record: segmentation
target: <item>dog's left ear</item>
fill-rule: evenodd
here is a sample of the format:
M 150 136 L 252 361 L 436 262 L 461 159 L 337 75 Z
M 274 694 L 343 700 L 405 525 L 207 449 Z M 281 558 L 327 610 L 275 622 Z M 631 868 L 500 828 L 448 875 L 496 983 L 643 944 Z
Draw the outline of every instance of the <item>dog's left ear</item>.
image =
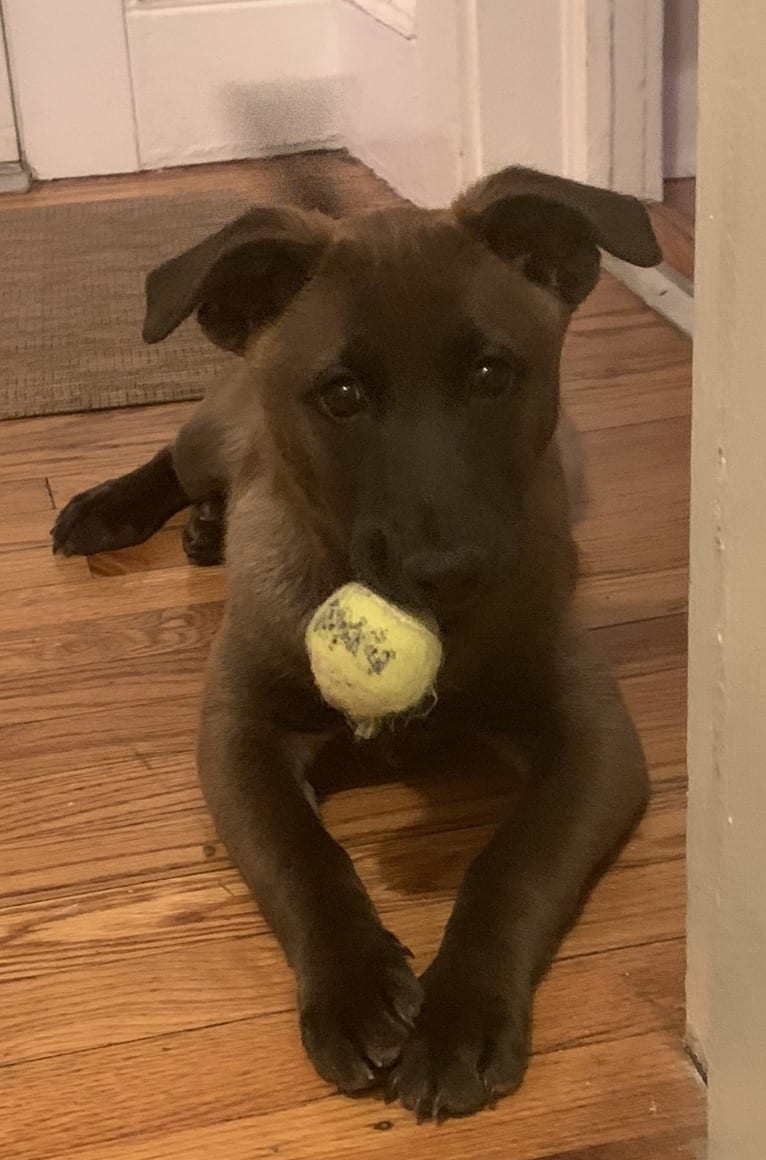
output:
M 481 238 L 501 258 L 514 262 L 531 281 L 555 290 L 572 310 L 579 305 L 595 286 L 600 269 L 600 248 L 636 266 L 652 267 L 663 258 L 644 205 L 635 198 L 514 165 L 479 182 L 457 199 L 452 208 L 459 222 Z
M 146 313 L 142 336 L 147 343 L 160 342 L 195 311 L 200 324 L 212 343 L 242 355 L 250 336 L 277 319 L 308 278 L 329 243 L 333 222 L 319 212 L 306 212 L 297 208 L 264 206 L 252 209 L 213 235 L 152 271 L 146 279 Z

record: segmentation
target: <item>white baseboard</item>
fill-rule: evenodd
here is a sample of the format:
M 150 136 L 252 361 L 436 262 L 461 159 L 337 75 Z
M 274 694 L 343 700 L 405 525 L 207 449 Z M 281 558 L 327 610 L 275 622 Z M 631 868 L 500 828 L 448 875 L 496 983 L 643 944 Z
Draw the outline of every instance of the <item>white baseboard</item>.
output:
M 25 192 L 31 184 L 29 175 L 25 168 L 18 162 L 0 163 L 0 193 Z
M 602 267 L 613 275 L 652 309 L 670 322 L 685 335 L 692 337 L 694 326 L 694 300 L 693 283 L 665 263 L 650 269 L 637 268 L 609 255 L 603 255 Z

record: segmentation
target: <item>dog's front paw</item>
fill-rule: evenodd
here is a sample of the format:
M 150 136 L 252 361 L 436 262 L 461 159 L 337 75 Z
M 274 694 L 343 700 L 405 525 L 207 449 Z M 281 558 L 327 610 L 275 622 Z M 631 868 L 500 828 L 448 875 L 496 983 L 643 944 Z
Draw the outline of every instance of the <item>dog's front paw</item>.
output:
M 51 532 L 53 552 L 64 555 L 92 555 L 133 545 L 148 537 L 155 528 L 151 523 L 148 529 L 143 528 L 140 507 L 136 510 L 131 492 L 121 479 L 107 481 L 77 495 L 69 501 L 59 514 Z
M 389 1067 L 398 1059 L 406 1038 L 410 1034 L 422 1000 L 422 987 L 409 966 L 403 949 L 396 939 L 381 928 L 357 942 L 353 949 L 325 955 L 323 964 L 300 982 L 300 1026 L 305 1049 L 321 1077 L 345 1093 L 357 1093 L 374 1084 L 380 1072 Z
M 425 999 L 414 1030 L 388 1080 L 388 1099 L 398 1099 L 422 1121 L 473 1114 L 518 1087 L 526 1070 L 529 1048 L 529 1000 L 516 1001 L 500 987 L 481 978 L 481 971 L 473 975 L 461 970 L 441 969 L 436 965 L 424 974 Z

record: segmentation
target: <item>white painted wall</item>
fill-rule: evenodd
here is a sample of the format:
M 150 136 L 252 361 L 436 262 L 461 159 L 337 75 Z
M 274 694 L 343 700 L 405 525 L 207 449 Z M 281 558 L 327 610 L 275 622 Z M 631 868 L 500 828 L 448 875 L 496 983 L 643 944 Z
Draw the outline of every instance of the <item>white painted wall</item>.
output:
M 479 65 L 478 113 L 480 127 L 482 172 L 489 173 L 513 161 L 556 172 L 564 172 L 564 155 L 562 124 L 562 68 L 556 67 L 561 49 L 562 7 L 559 0 L 515 0 L 511 3 L 480 0 L 476 13 L 476 34 Z
M 697 101 L 698 68 L 697 57 L 698 23 L 698 0 L 667 0 L 665 7 L 664 52 L 663 130 L 664 138 L 664 175 L 669 178 L 693 177 L 696 172 Z
M 363 161 L 401 193 L 422 205 L 435 206 L 447 203 L 462 186 L 464 178 L 463 71 L 459 35 L 462 0 L 418 0 L 416 39 L 409 39 L 361 9 L 357 3 L 344 0 L 339 7 L 340 64 L 345 86 L 344 138 L 351 153 Z
M 11 94 L 10 81 L 7 65 L 2 23 L 0 21 L 0 164 L 18 161 L 19 156 L 14 113 Z

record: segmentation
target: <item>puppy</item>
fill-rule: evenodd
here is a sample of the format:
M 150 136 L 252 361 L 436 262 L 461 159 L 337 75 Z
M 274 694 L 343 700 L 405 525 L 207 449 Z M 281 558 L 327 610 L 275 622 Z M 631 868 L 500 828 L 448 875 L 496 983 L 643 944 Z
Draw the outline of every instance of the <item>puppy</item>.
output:
M 242 358 L 228 381 L 214 387 L 171 446 L 134 472 L 77 496 L 62 512 L 53 531 L 54 549 L 65 554 L 103 551 L 142 541 L 180 508 L 193 505 L 184 540 L 191 559 L 207 564 L 220 558 L 225 521 L 229 599 L 208 668 L 197 756 L 202 787 L 220 833 L 295 971 L 303 1043 L 321 1077 L 348 1093 L 380 1081 L 421 1119 L 472 1113 L 519 1085 L 528 1059 L 532 992 L 600 868 L 628 834 L 646 802 L 647 780 L 641 747 L 613 679 L 595 658 L 569 612 L 577 565 L 570 523 L 579 498 L 567 488 L 562 455 L 577 486 L 578 454 L 559 419 L 559 359 L 569 318 L 597 282 L 601 248 L 639 266 L 652 266 L 661 258 L 645 209 L 634 199 L 513 166 L 477 184 L 443 212 L 398 207 L 341 221 L 290 207 L 255 209 L 149 275 L 144 338 L 160 342 L 193 312 L 212 341 Z M 347 726 L 316 694 L 302 642 L 309 614 L 335 587 L 355 578 L 404 606 L 434 615 L 446 650 L 435 712 L 416 728 L 426 746 L 445 734 L 490 736 L 517 754 L 508 778 L 520 779 L 518 803 L 468 870 L 434 962 L 418 980 L 399 941 L 381 923 L 348 857 L 322 826 L 307 785 L 312 762 L 324 743 Z

